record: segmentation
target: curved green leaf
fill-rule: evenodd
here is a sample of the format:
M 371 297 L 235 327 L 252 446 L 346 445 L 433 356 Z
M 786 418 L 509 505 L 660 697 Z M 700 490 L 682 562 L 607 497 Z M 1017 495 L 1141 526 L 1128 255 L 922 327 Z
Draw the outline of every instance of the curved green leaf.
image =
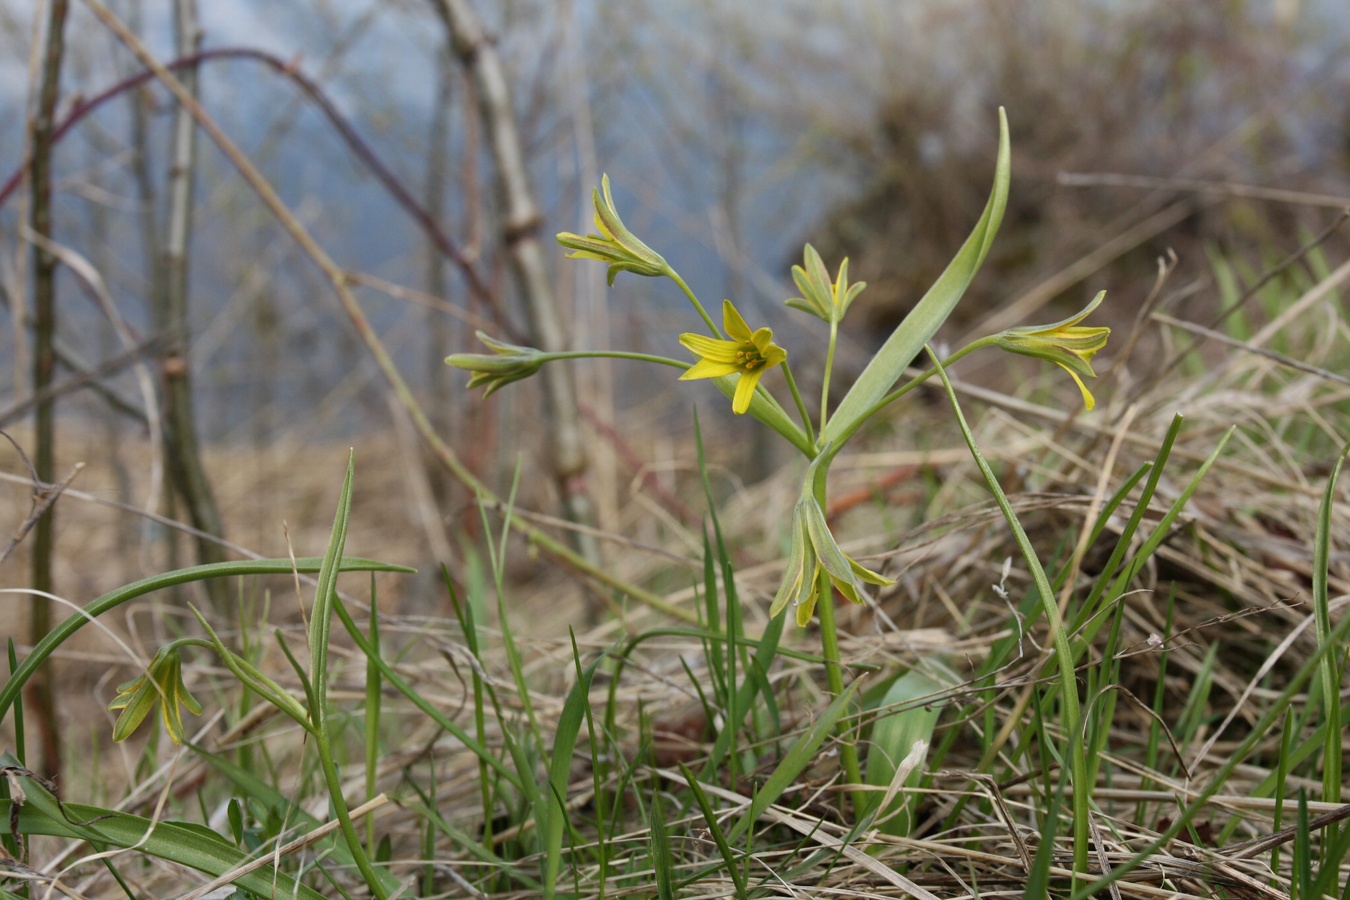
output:
M 217 877 L 238 869 L 252 861 L 248 855 L 232 846 L 221 837 L 198 825 L 165 821 L 155 822 L 142 817 L 86 805 L 62 804 L 39 783 L 30 778 L 22 778 L 25 800 L 18 817 L 18 831 L 26 835 L 45 835 L 86 840 L 100 847 L 136 848 L 136 852 L 168 861 Z M 323 900 L 323 895 L 269 865 L 240 876 L 232 883 L 259 896 L 300 898 L 304 900 Z M 13 764 L 14 758 L 6 754 L 0 760 Z
M 795 741 L 779 764 L 756 793 L 746 814 L 737 823 L 727 837 L 727 841 L 735 841 L 759 818 L 770 805 L 777 801 L 815 757 L 816 752 L 832 731 L 839 718 L 849 709 L 862 682 L 861 678 L 855 680 L 831 702 L 828 706 Z
M 244 560 L 196 566 L 148 577 L 105 594 L 90 603 L 49 632 L 16 668 L 0 690 L 0 721 L 6 715 L 27 680 L 57 647 L 90 621 L 121 604 L 161 589 L 181 584 L 217 577 L 318 572 L 322 561 L 317 558 L 307 557 L 295 559 Z M 415 569 L 359 558 L 344 558 L 341 562 L 341 571 L 388 571 L 412 573 Z
M 942 703 L 924 704 L 880 715 L 873 727 L 866 768 L 866 784 L 885 790 L 892 783 L 902 762 L 915 750 L 915 745 L 921 742 L 926 746 L 931 743 Z M 882 707 L 898 707 L 915 703 L 940 692 L 945 686 L 916 669 L 911 669 L 892 683 L 881 701 Z M 907 837 L 911 826 L 914 795 L 898 795 L 883 809 L 878 810 L 877 817 L 881 819 L 880 830 L 894 836 Z M 917 785 L 923 774 L 923 763 L 920 759 L 918 764 L 905 779 L 904 786 L 909 787 Z M 869 794 L 868 809 L 879 807 L 883 797 L 882 793 Z
M 1010 176 L 1010 150 L 1006 113 L 999 108 L 1000 138 L 993 189 L 980 219 L 956 256 L 920 301 L 900 324 L 869 363 L 830 418 L 821 436 L 821 444 L 834 442 L 837 448 L 853 434 L 876 404 L 883 399 L 953 310 L 984 260 L 1000 226 L 1007 200 Z

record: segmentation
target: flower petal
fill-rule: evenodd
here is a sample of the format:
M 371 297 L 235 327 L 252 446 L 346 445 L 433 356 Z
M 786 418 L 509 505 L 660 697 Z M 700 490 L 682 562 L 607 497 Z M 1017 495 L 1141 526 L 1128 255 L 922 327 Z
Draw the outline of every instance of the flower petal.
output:
M 756 386 L 764 370 L 760 369 L 752 372 L 744 372 L 738 381 L 733 402 L 733 412 L 737 414 L 744 414 L 749 408 L 754 395 Z
M 809 559 L 809 540 L 804 532 L 804 524 L 798 511 L 794 508 L 790 532 L 790 548 L 783 580 L 770 607 L 769 614 L 772 619 L 783 611 L 790 601 L 799 602 L 803 597 L 804 579 L 814 572 L 814 558 Z
M 723 311 L 724 328 L 728 335 L 740 342 L 752 341 L 753 333 L 730 300 L 724 300 Z
M 796 607 L 796 620 L 799 628 L 805 628 L 810 624 L 819 595 L 819 590 L 812 590 L 809 595 L 802 600 Z
M 737 353 L 741 350 L 741 346 L 738 342 L 722 340 L 694 333 L 682 333 L 678 341 L 690 351 L 702 358 L 731 363 L 737 359 Z
M 1067 366 L 1062 366 L 1071 376 L 1079 388 L 1083 397 L 1085 409 L 1089 412 L 1095 408 L 1095 399 L 1082 380 L 1077 373 Z
M 821 565 L 835 581 L 852 583 L 853 575 L 847 556 L 842 552 L 830 531 L 821 506 L 810 497 L 803 511 L 808 534 Z
M 711 378 L 737 374 L 740 370 L 733 364 L 710 359 L 700 359 L 680 376 L 678 380 L 693 380 Z
M 894 584 L 896 580 L 886 577 L 868 569 L 849 557 L 850 566 L 855 576 L 869 583 L 880 586 L 888 586 Z

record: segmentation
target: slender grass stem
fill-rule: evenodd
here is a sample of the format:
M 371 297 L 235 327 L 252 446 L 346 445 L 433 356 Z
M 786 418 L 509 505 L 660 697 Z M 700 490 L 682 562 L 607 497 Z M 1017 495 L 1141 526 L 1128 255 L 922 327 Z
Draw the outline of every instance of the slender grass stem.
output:
M 785 361 L 782 366 L 786 380 L 800 416 L 809 443 L 815 446 L 816 436 L 806 406 L 787 362 Z

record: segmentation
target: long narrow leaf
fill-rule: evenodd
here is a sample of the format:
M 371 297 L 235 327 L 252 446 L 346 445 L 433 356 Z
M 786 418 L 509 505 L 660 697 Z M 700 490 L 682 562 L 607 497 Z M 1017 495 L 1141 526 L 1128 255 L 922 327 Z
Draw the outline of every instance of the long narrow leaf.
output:
M 340 568 L 337 563 L 342 555 L 348 529 L 354 476 L 354 451 L 349 456 L 348 466 L 341 491 L 330 538 L 318 575 L 309 629 L 310 681 L 313 687 L 315 708 L 310 711 L 318 728 L 326 718 L 326 701 L 328 676 L 327 663 L 333 600 Z
M 0 719 L 7 713 L 25 683 L 58 646 L 95 618 L 122 604 L 155 591 L 181 584 L 217 577 L 303 573 L 308 574 L 318 572 L 323 562 L 316 557 L 294 559 L 245 560 L 196 566 L 149 577 L 104 594 L 61 623 L 35 646 L 0 689 Z M 341 571 L 374 571 L 415 573 L 415 569 L 359 558 L 343 558 L 338 565 Z
M 607 654 L 601 654 L 582 670 L 579 651 L 573 634 L 572 638 L 573 656 L 577 677 L 565 701 L 557 725 L 556 736 L 550 761 L 548 790 L 542 792 L 538 816 L 540 829 L 544 839 L 545 858 L 544 885 L 546 898 L 552 897 L 560 868 L 562 838 L 567 816 L 565 801 L 574 750 L 579 732 L 585 720 L 590 688 L 595 671 Z
M 803 734 L 799 736 L 782 760 L 757 792 L 746 815 L 742 817 L 729 834 L 728 841 L 735 841 L 780 797 L 814 758 L 818 749 L 832 731 L 836 723 L 851 704 L 861 684 L 861 679 L 857 679 L 840 693 Z
M 1328 652 L 1322 658 L 1320 668 L 1322 715 L 1325 728 L 1323 783 L 1323 802 L 1339 803 L 1341 796 L 1342 731 L 1341 726 L 1340 686 L 1341 680 L 1340 653 Z M 1328 585 L 1332 518 L 1336 484 L 1350 448 L 1348 443 L 1340 453 L 1329 477 L 1319 513 L 1315 534 L 1312 581 L 1314 616 L 1318 642 L 1323 645 L 1330 640 L 1331 628 Z M 1337 829 L 1333 826 L 1327 834 L 1334 839 Z
M 747 886 L 745 875 L 737 859 L 698 779 L 683 763 L 679 763 L 680 770 L 703 816 L 705 825 L 726 866 L 727 871 L 736 887 L 736 897 L 743 897 L 747 895 Z
M 874 356 L 830 418 L 820 437 L 821 445 L 833 443 L 837 452 L 847 438 L 855 432 L 868 412 L 884 397 L 945 321 L 961 298 L 985 258 L 1001 224 L 1007 200 L 1010 180 L 1010 147 L 1006 114 L 999 108 L 999 144 L 993 188 L 982 215 L 960 250 L 942 274 Z
M 102 808 L 73 804 L 62 804 L 41 785 L 29 778 L 23 778 L 26 802 L 19 813 L 18 828 L 21 834 L 54 836 L 87 840 L 98 845 L 127 848 L 136 847 L 138 853 L 179 864 L 217 878 L 252 861 L 249 856 L 204 829 L 171 822 L 154 822 L 145 818 Z M 270 865 L 241 876 L 233 883 L 259 896 L 295 897 L 305 900 L 323 900 L 322 895 Z M 0 761 L 14 759 L 6 754 Z

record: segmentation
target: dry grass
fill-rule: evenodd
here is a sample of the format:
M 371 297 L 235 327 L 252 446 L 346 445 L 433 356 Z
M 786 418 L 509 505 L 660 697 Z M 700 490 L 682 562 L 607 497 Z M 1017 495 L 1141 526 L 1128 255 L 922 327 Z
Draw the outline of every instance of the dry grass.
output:
M 969 386 L 962 402 L 981 411 L 976 429 L 1049 569 L 1068 558 L 1083 527 L 1128 474 L 1153 457 L 1178 408 L 1187 416 L 1140 533 L 1147 534 L 1233 423 L 1238 431 L 1115 610 L 1114 660 L 1101 659 L 1108 627 L 1095 638 L 1079 677 L 1114 668 L 1114 689 L 1088 699 L 1116 703 L 1094 788 L 1092 871 L 1115 868 L 1158 837 L 1216 776 L 1317 644 L 1310 603 L 1317 508 L 1331 465 L 1347 433 L 1343 385 L 1252 352 L 1230 351 L 1201 373 L 1150 380 L 1158 359 L 1112 359 L 1097 392 L 1104 404 L 1093 414 L 1066 413 L 1028 382 L 1017 396 Z M 914 829 L 909 837 L 851 833 L 831 754 L 824 752 L 761 819 L 746 870 L 763 895 L 1018 897 L 1026 892 L 1058 777 L 1054 746 L 1074 738 L 1034 718 L 1049 652 L 1040 621 L 1023 631 L 1015 607 L 1030 585 L 998 510 L 989 503 L 943 407 L 914 405 L 897 420 L 895 433 L 840 463 L 835 524 L 859 557 L 899 580 L 873 607 L 843 609 L 844 662 L 855 675 L 877 684 L 897 671 L 939 663 L 955 675 L 933 743 L 943 751 L 920 788 Z M 578 830 L 566 874 L 584 896 L 599 896 L 595 840 L 603 834 L 610 895 L 651 893 L 650 797 L 663 794 L 675 877 L 697 877 L 687 896 L 719 896 L 733 890 L 676 762 L 696 767 L 708 750 L 709 644 L 684 633 L 651 636 L 660 618 L 633 608 L 575 636 L 583 661 L 650 635 L 624 655 L 626 668 L 597 675 L 591 705 L 610 716 L 600 748 L 627 761 L 603 766 L 613 819 L 595 832 L 594 756 L 576 755 L 566 799 Z M 509 641 L 498 628 L 483 628 L 476 662 L 441 590 L 423 580 L 383 576 L 379 591 L 386 656 L 427 702 L 467 726 L 474 709 L 473 672 L 495 687 L 500 709 L 483 734 L 493 748 L 531 712 L 549 735 L 574 678 L 565 624 L 582 624 L 586 589 L 574 577 L 512 544 L 505 571 L 525 560 L 529 575 L 504 584 L 529 698 L 520 695 L 499 648 Z M 489 848 L 500 862 L 475 861 L 463 843 L 483 830 L 480 760 L 391 692 L 385 700 L 376 784 L 390 799 L 376 814 L 399 876 L 426 875 L 434 895 L 463 896 L 472 882 L 505 897 L 533 895 L 487 872 L 525 850 L 531 822 L 516 816 L 506 795 Z M 1122 896 L 1292 896 L 1295 793 L 1307 788 L 1309 816 L 1341 816 L 1347 807 L 1323 801 L 1317 760 L 1290 760 L 1281 812 L 1268 787 L 1282 755 L 1278 726 L 1257 738 L 1183 834 L 1165 843 L 1115 886 Z M 131 671 L 123 650 L 89 635 L 61 663 L 68 746 L 102 761 L 64 779 L 63 796 L 149 815 L 167 797 L 167 815 L 199 818 L 222 831 L 230 789 L 208 759 L 151 740 L 145 755 L 108 745 L 110 687 Z M 252 759 L 276 786 L 323 820 L 327 804 L 296 726 L 241 702 L 234 679 L 205 656 L 191 661 L 189 682 L 208 708 L 193 742 L 212 753 Z M 216 460 L 232 522 L 287 521 L 299 552 L 319 552 L 341 452 L 305 447 L 245 460 L 237 452 Z M 764 609 L 781 570 L 781 528 L 797 473 L 787 470 L 763 483 L 727 493 L 720 505 L 749 636 L 765 628 Z M 72 496 L 62 500 L 63 591 L 75 602 L 134 574 L 123 544 L 135 515 Z M 420 499 L 394 465 L 359 465 L 350 552 L 399 563 L 426 559 L 428 544 L 410 510 Z M 669 518 L 657 549 L 614 534 L 607 552 L 618 573 L 667 589 L 668 600 L 692 607 L 702 563 L 697 533 Z M 227 640 L 254 641 L 269 672 L 294 693 L 302 690 L 266 633 L 276 626 L 293 646 L 304 642 L 293 590 L 283 580 L 266 603 L 260 584 L 241 585 L 243 622 L 216 615 Z M 782 732 L 748 754 L 768 767 L 827 701 L 815 664 L 782 654 L 771 671 Z M 1345 334 L 1338 311 L 1319 305 L 1286 328 L 1284 337 L 1312 367 L 1337 367 Z M 762 772 L 706 774 L 704 789 L 728 824 L 748 807 Z M 338 641 L 330 700 L 354 713 L 363 703 L 364 657 Z M 147 657 L 160 639 L 184 627 L 180 606 L 159 600 L 127 622 Z M 1082 557 L 1074 603 L 1087 590 L 1133 510 L 1128 498 Z M 461 592 L 490 613 L 491 586 L 480 556 L 460 548 L 451 570 Z M 184 889 L 183 870 L 130 864 L 139 890 L 154 896 Z M 79 486 L 96 497 L 110 494 L 108 460 L 92 442 Z M 453 829 L 425 843 L 426 814 L 417 797 L 434 783 L 439 813 Z M 114 896 L 115 886 L 96 866 L 76 867 L 80 896 Z M 1047 871 L 1057 893 L 1067 884 L 1071 855 L 1062 826 Z M 1288 709 L 1296 748 L 1317 722 L 1301 692 Z M 1348 591 L 1346 559 L 1333 545 L 1329 576 L 1333 610 Z M 30 866 L 50 868 L 62 856 L 51 838 L 32 845 Z M 977 678 L 991 650 L 1011 640 L 1017 648 L 989 679 Z M 784 646 L 810 654 L 815 636 L 790 629 Z M 680 476 L 679 496 L 696 497 L 696 474 Z M 1340 506 L 1333 512 L 1333 536 L 1350 523 Z M 277 524 L 267 553 L 285 553 Z M 364 597 L 358 576 L 347 576 L 345 588 Z M 1329 321 L 1339 341 L 1318 339 Z M 372 443 L 357 453 L 389 457 Z

